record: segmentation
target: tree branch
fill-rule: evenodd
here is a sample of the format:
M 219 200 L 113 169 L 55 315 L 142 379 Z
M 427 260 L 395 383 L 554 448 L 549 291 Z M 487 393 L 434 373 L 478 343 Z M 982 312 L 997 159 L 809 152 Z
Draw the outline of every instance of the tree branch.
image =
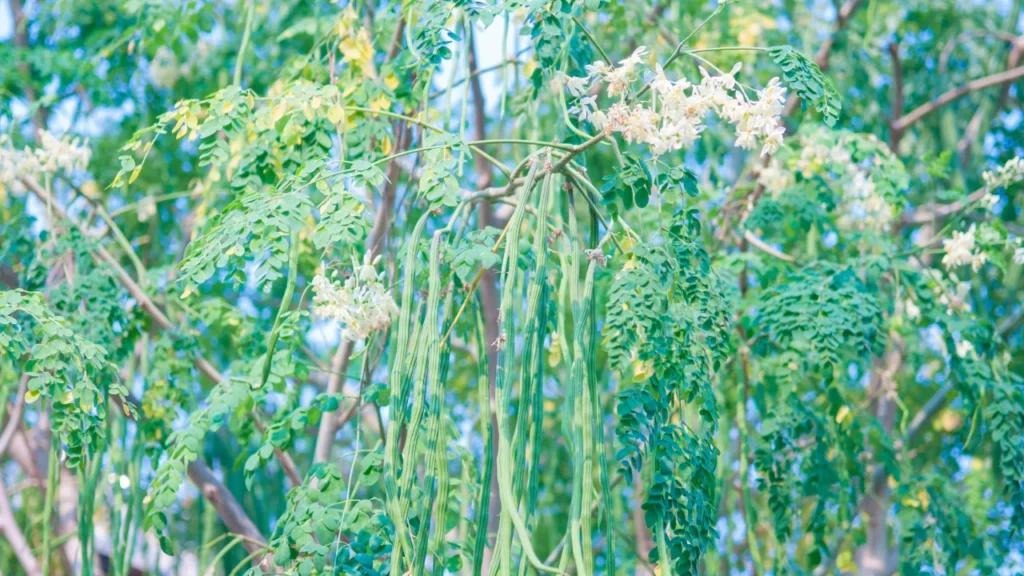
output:
M 979 106 L 969 123 L 957 145 L 957 150 L 960 155 L 961 166 L 966 167 L 970 159 L 972 150 L 982 130 L 982 126 L 986 121 L 991 122 L 992 115 L 1004 107 L 1008 98 L 1011 84 L 1007 83 L 1002 85 L 998 99 L 992 109 L 985 105 Z M 1015 37 L 1011 36 L 1012 47 L 1008 56 L 1005 69 L 1009 70 L 1018 66 L 1024 51 L 1024 37 Z
M 888 48 L 891 56 L 893 72 L 893 82 L 891 111 L 891 119 L 899 119 L 903 114 L 904 92 L 902 67 L 899 52 L 899 45 L 898 40 L 890 43 Z M 890 138 L 890 148 L 895 154 L 897 152 L 902 135 L 902 130 L 897 130 L 895 127 L 891 129 Z
M 4 483 L 0 481 L 0 532 L 8 542 L 27 576 L 42 576 L 42 570 L 38 561 L 33 555 L 31 549 L 25 537 L 18 527 Z
M 480 300 L 485 328 L 485 344 L 497 341 L 499 330 L 497 279 L 493 270 L 483 270 L 480 286 Z M 487 534 L 487 545 L 484 549 L 481 567 L 482 573 L 489 573 L 502 508 L 501 504 L 497 474 L 492 474 L 489 488 Z M 469 77 L 473 108 L 474 137 L 478 140 L 486 139 L 486 122 L 485 101 L 479 75 Z M 493 409 L 496 396 L 497 349 L 487 344 L 485 351 L 487 356 L 488 404 L 491 408 L 488 414 L 481 414 L 481 418 L 488 417 L 492 435 L 497 429 L 497 418 Z M 486 190 L 493 185 L 493 176 L 490 164 L 480 155 L 473 156 L 477 190 Z M 478 227 L 482 229 L 497 224 L 491 202 L 483 201 L 478 208 Z M 475 33 L 471 28 L 468 32 L 467 65 L 470 70 L 477 68 L 476 43 Z M 497 470 L 497 450 L 493 450 L 492 469 Z
M 13 409 L 10 415 L 10 419 L 0 435 L 0 457 L 5 454 L 10 443 L 21 422 L 22 413 L 24 406 L 24 398 L 26 391 L 29 375 L 26 373 L 20 378 Z
M 935 111 L 970 94 L 987 88 L 1012 82 L 1024 76 L 1024 66 L 1019 66 L 1009 70 L 974 80 L 962 86 L 948 91 L 931 101 L 916 108 L 909 113 L 896 119 L 892 124 L 892 130 L 901 132 Z

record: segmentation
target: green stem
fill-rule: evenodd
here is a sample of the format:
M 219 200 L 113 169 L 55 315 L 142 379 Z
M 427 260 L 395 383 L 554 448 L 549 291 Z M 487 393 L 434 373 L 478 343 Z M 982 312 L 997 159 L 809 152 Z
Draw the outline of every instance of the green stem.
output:
M 593 34 L 588 29 L 575 15 L 572 19 L 576 23 L 583 33 L 593 45 L 603 58 L 605 62 L 611 63 L 611 59 L 609 56 L 597 41 Z
M 273 356 L 279 336 L 280 326 L 284 315 L 288 310 L 293 296 L 296 283 L 300 242 L 297 231 L 293 231 L 290 238 L 289 271 L 285 290 L 268 342 L 266 356 L 259 388 L 263 388 L 269 377 L 271 369 Z
M 714 47 L 689 50 L 684 52 L 688 54 L 693 54 L 709 52 L 738 51 L 748 51 L 767 52 L 769 48 L 753 46 L 728 46 L 724 47 Z
M 245 53 L 246 53 L 251 35 L 252 28 L 255 15 L 255 0 L 249 0 L 248 5 L 245 25 L 241 42 L 235 65 L 233 77 L 233 84 L 240 87 L 242 76 L 242 70 L 244 62 Z
M 52 521 L 54 502 L 59 476 L 59 460 L 57 446 L 59 440 L 56 434 L 51 434 L 51 445 L 49 453 L 46 491 L 44 501 L 42 559 L 42 575 L 50 574 L 49 568 L 51 559 L 52 533 L 51 525 Z

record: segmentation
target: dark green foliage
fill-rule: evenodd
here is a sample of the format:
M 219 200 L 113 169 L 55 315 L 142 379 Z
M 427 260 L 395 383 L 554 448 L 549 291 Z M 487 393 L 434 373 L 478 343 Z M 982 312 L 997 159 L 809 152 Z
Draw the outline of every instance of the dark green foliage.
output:
M 831 127 L 835 124 L 842 109 L 841 99 L 832 80 L 825 76 L 817 65 L 791 46 L 784 45 L 769 48 L 768 52 L 773 61 L 781 68 L 786 85 L 821 114 L 826 125 Z

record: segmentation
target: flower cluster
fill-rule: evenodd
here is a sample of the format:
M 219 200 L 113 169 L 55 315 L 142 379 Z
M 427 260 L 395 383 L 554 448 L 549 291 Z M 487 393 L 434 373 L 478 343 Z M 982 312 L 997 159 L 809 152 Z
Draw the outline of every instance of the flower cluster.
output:
M 650 86 L 655 96 L 650 105 L 632 104 L 627 100 L 630 86 L 641 77 L 638 70 L 647 54 L 647 49 L 641 46 L 615 67 L 597 61 L 585 67 L 587 75 L 583 77 L 569 77 L 565 79 L 566 89 L 579 100 L 571 111 L 582 121 L 589 121 L 602 130 L 621 133 L 628 143 L 641 142 L 650 146 L 653 153 L 657 155 L 691 146 L 705 128 L 704 120 L 709 112 L 713 112 L 736 127 L 736 146 L 746 149 L 761 147 L 761 156 L 774 153 L 781 147 L 785 130 L 780 121 L 786 98 L 786 91 L 775 77 L 764 88 L 758 91 L 756 100 L 750 100 L 734 78 L 742 66 L 738 62 L 728 74 L 710 75 L 704 67 L 699 68 L 702 78 L 699 84 L 693 84 L 685 78 L 674 81 L 668 79 L 660 66 L 656 66 Z M 594 84 L 605 83 L 607 96 L 620 99 L 606 111 L 597 108 L 597 95 L 587 95 Z
M 767 165 L 757 169 L 757 182 L 768 192 L 774 197 L 776 197 L 787 188 L 793 184 L 794 180 L 792 172 L 784 167 L 777 158 L 773 158 Z
M 976 228 L 973 224 L 967 232 L 954 231 L 952 239 L 947 239 L 943 241 L 945 253 L 941 263 L 949 270 L 969 263 L 974 271 L 979 270 L 988 257 L 984 252 L 976 251 Z
M 342 338 L 352 341 L 364 340 L 373 332 L 387 328 L 398 309 L 390 293 L 383 284 L 383 272 L 378 274 L 373 264 L 365 264 L 360 266 L 356 266 L 352 275 L 346 279 L 343 285 L 329 280 L 323 275 L 315 275 L 312 284 L 314 293 L 313 304 L 313 313 L 322 318 L 336 320 L 343 325 Z
M 91 150 L 87 147 L 87 142 L 83 143 L 79 137 L 72 138 L 66 135 L 62 138 L 58 138 L 45 130 L 39 132 L 41 147 L 35 150 L 43 171 L 52 173 L 58 171 L 71 172 L 77 169 L 85 170 L 91 157 Z
M 863 228 L 887 229 L 894 218 L 893 208 L 889 203 L 878 191 L 872 175 L 880 160 L 877 156 L 872 160 L 865 162 L 855 162 L 848 147 L 850 143 L 843 137 L 837 142 L 825 141 L 820 133 L 804 138 L 800 156 L 796 161 L 795 168 L 807 179 L 819 174 L 824 174 L 831 179 L 839 181 L 845 212 L 845 219 Z M 874 144 L 874 136 L 868 137 Z
M 34 149 L 27 147 L 21 150 L 14 148 L 6 135 L 0 136 L 0 183 L 13 184 L 19 177 L 35 178 L 44 173 L 55 173 L 61 171 L 68 173 L 87 168 L 92 152 L 81 138 L 66 136 L 59 138 L 44 129 L 39 134 L 39 146 Z
M 995 171 L 986 171 L 982 173 L 982 178 L 987 188 L 991 189 L 1008 186 L 1024 179 L 1024 158 L 1016 157 L 1008 161 Z

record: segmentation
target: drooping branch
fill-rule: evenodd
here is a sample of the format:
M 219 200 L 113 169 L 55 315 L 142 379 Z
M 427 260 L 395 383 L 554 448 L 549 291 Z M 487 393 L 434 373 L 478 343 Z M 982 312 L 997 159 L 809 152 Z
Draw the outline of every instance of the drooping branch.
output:
M 208 497 L 224 523 L 233 532 L 246 538 L 247 546 L 252 546 L 255 553 L 266 540 L 231 493 L 214 475 L 207 465 L 200 459 L 192 462 L 187 469 L 187 474 L 191 481 Z M 97 245 L 92 254 L 97 261 L 110 266 L 116 278 L 160 330 L 171 330 L 175 327 L 161 309 L 152 301 L 141 287 L 135 282 L 114 256 L 101 245 Z M 22 183 L 61 218 L 69 221 L 81 231 L 86 232 L 80 223 L 69 216 L 52 198 L 48 192 L 33 180 L 21 179 Z M 198 371 L 217 383 L 223 381 L 223 377 L 202 355 L 195 355 L 194 364 Z

